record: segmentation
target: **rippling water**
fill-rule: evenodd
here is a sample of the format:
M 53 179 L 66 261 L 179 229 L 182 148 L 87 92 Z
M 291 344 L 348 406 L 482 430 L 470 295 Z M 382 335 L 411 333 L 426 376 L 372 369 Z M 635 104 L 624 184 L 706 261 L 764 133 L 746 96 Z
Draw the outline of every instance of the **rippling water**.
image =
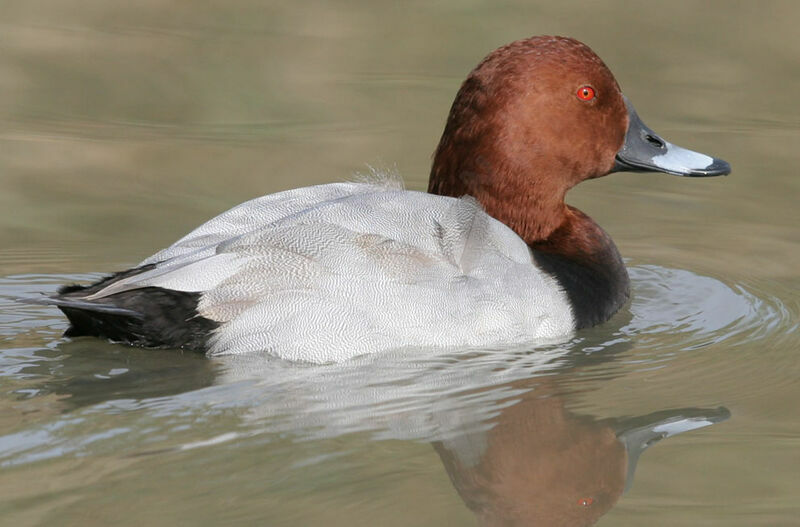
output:
M 50 469 L 60 473 L 66 461 L 123 464 L 123 488 L 131 473 L 160 471 L 163 457 L 171 464 L 187 455 L 213 471 L 227 473 L 230 456 L 259 457 L 265 471 L 255 478 L 268 494 L 279 480 L 301 486 L 291 496 L 297 500 L 311 493 L 319 478 L 348 482 L 350 470 L 364 470 L 362 483 L 368 487 L 376 469 L 392 459 L 375 458 L 376 466 L 362 467 L 361 450 L 371 451 L 389 440 L 409 442 L 394 455 L 430 442 L 465 504 L 488 521 L 512 521 L 514 513 L 556 525 L 577 525 L 607 512 L 631 484 L 639 453 L 664 437 L 727 420 L 731 415 L 726 398 L 700 396 L 703 407 L 641 404 L 643 380 L 654 379 L 658 385 L 673 376 L 672 387 L 655 387 L 665 401 L 677 401 L 698 382 L 748 391 L 752 398 L 779 382 L 795 382 L 798 363 L 761 352 L 762 348 L 796 337 L 797 316 L 778 298 L 743 285 L 732 286 L 688 271 L 645 265 L 631 267 L 634 301 L 609 324 L 579 334 L 568 343 L 532 350 L 528 348 L 431 353 L 408 349 L 327 366 L 297 365 L 256 355 L 205 359 L 193 354 L 139 350 L 88 339 L 69 341 L 59 336 L 67 325 L 54 307 L 17 305 L 13 299 L 53 291 L 60 283 L 96 279 L 96 275 L 19 275 L 0 280 L 3 339 L 13 345 L 0 357 L 0 374 L 6 380 L 5 433 L 0 440 L 0 466 L 11 471 Z M 749 381 L 733 369 L 753 360 L 770 361 L 775 369 L 773 380 L 756 375 Z M 629 385 L 597 414 L 592 395 L 610 383 Z M 267 513 L 249 502 L 248 518 L 267 516 L 290 524 L 308 517 Z M 84 486 L 80 479 L 63 478 L 61 492 L 77 492 Z M 413 483 L 424 476 L 405 467 L 397 477 Z M 557 474 L 557 483 L 540 481 L 543 472 Z M 350 491 L 349 499 L 362 499 L 358 486 Z M 240 482 L 241 467 L 226 476 Z M 52 499 L 30 490 L 44 505 Z M 548 496 L 531 498 L 532 489 L 538 489 Z M 525 468 L 509 472 L 508 463 Z M 720 363 L 720 354 L 736 355 Z M 632 415 L 617 408 L 635 408 Z M 592 505 L 574 505 L 589 498 Z
M 799 515 L 800 429 L 795 402 L 800 394 L 800 320 L 797 151 L 791 148 L 800 120 L 793 96 L 800 81 L 795 62 L 800 46 L 793 24 L 800 12 L 795 3 L 770 2 L 770 10 L 726 3 L 660 5 L 658 18 L 626 4 L 435 3 L 408 7 L 392 3 L 281 6 L 236 0 L 216 7 L 149 0 L 132 7 L 87 0 L 73 6 L 47 1 L 0 4 L 0 349 L 0 525 L 264 524 L 269 525 L 795 525 Z M 568 198 L 612 233 L 628 263 L 633 285 L 632 302 L 608 323 L 579 333 L 567 342 L 532 348 L 427 352 L 407 349 L 326 366 L 292 364 L 257 355 L 209 359 L 188 352 L 140 350 L 93 339 L 64 339 L 65 320 L 55 308 L 17 302 L 133 264 L 179 237 L 197 223 L 247 198 L 295 186 L 346 179 L 367 165 L 396 166 L 411 188 L 423 189 L 431 153 L 460 79 L 487 51 L 512 39 L 536 33 L 567 33 L 588 42 L 605 59 L 647 123 L 671 141 L 728 159 L 735 169 L 731 177 L 699 180 L 624 173 L 581 185 Z

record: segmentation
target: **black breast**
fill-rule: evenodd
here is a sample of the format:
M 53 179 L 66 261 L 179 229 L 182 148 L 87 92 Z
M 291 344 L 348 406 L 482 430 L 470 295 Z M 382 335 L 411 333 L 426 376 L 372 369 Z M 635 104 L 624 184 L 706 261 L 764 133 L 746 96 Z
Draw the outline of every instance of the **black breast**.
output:
M 629 296 L 629 278 L 623 262 L 618 258 L 608 265 L 598 265 L 590 262 L 574 260 L 562 255 L 533 250 L 534 260 L 540 268 L 555 278 L 567 294 L 576 320 L 576 329 L 586 328 L 605 322 L 624 305 Z
M 629 297 L 630 285 L 627 270 L 616 246 L 610 236 L 590 218 L 577 209 L 568 206 L 564 222 L 545 239 L 530 245 L 535 262 L 539 267 L 557 280 L 568 296 L 576 321 L 576 329 L 586 328 L 605 322 L 624 305 Z

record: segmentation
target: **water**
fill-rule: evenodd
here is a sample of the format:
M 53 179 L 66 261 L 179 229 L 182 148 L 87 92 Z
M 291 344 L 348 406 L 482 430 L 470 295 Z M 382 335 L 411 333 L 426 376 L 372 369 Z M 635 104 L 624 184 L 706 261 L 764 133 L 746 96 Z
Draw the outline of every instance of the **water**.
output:
M 90 0 L 68 3 L 44 1 L 0 3 L 0 402 L 0 524 L 7 525 L 476 525 L 796 525 L 800 507 L 798 315 L 800 311 L 797 151 L 800 38 L 794 28 L 800 9 L 795 3 L 673 2 L 654 10 L 625 3 L 440 2 L 415 4 L 387 2 L 285 5 L 238 0 L 217 5 L 149 0 L 131 6 Z M 631 270 L 634 299 L 608 323 L 542 349 L 452 350 L 431 355 L 405 350 L 331 366 L 299 366 L 256 356 L 209 359 L 190 353 L 133 349 L 93 339 L 64 340 L 65 320 L 57 310 L 13 301 L 134 264 L 211 216 L 248 198 L 296 186 L 347 179 L 371 165 L 398 169 L 411 189 L 424 189 L 429 161 L 454 93 L 466 72 L 491 49 L 515 38 L 542 33 L 570 34 L 590 44 L 607 62 L 646 123 L 671 142 L 727 159 L 735 169 L 731 177 L 695 180 L 652 174 L 620 174 L 584 184 L 570 193 L 569 202 L 590 214 L 613 235 Z

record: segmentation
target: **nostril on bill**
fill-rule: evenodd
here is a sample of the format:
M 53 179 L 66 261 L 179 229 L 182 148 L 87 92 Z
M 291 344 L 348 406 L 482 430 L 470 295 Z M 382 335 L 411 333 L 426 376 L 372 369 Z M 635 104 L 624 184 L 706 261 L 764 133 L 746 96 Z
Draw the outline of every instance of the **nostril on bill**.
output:
M 650 134 L 645 134 L 645 138 L 649 143 L 658 148 L 662 148 L 665 146 L 663 141 L 659 138 Z

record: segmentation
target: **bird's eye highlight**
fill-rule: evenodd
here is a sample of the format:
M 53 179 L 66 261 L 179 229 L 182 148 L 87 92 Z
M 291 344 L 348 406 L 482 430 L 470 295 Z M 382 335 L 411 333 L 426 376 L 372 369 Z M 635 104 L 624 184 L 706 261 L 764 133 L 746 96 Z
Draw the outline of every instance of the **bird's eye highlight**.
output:
M 579 88 L 577 92 L 577 97 L 581 100 L 585 101 L 589 101 L 595 98 L 595 90 L 590 86 L 586 85 Z

